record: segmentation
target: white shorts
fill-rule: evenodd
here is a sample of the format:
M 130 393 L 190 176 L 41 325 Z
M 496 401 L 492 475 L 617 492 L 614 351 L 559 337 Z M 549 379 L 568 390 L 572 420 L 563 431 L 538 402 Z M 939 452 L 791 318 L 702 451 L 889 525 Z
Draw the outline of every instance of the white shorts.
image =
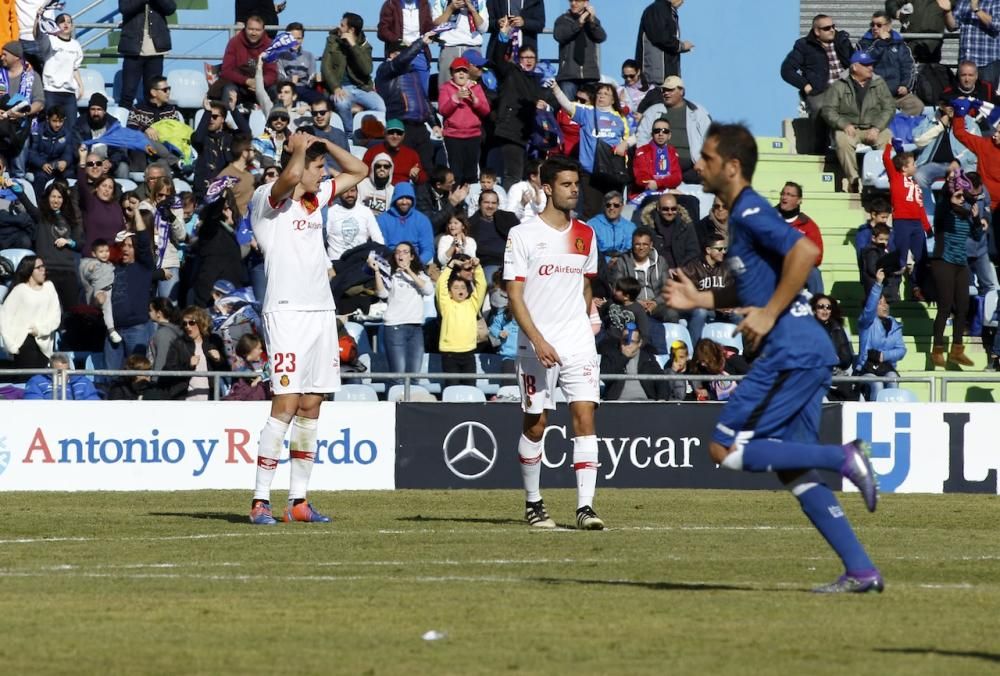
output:
M 561 355 L 561 363 L 546 369 L 535 356 L 519 356 L 517 362 L 517 371 L 523 412 L 534 414 L 542 413 L 544 409 L 556 409 L 555 388 L 560 386 L 567 402 L 588 401 L 600 403 L 600 377 L 598 360 L 596 351 L 572 355 Z
M 335 311 L 296 311 L 288 310 L 264 313 L 263 317 L 267 336 L 267 349 L 272 371 L 271 378 L 273 394 L 304 394 L 337 392 L 341 387 L 339 357 L 340 353 Z

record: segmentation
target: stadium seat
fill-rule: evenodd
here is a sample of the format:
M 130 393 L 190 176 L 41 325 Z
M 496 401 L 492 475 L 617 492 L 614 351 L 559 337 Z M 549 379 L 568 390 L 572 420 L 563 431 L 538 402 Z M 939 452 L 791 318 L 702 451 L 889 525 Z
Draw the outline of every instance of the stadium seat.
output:
M 12 180 L 16 180 L 22 187 L 29 201 L 37 207 L 37 199 L 32 182 L 24 178 L 16 178 Z
M 520 390 L 518 385 L 503 385 L 498 390 L 495 397 L 495 401 L 513 401 L 520 402 Z
M 371 386 L 364 384 L 352 384 L 343 384 L 340 390 L 334 394 L 334 401 L 378 401 L 378 394 Z
M 375 117 L 377 119 L 384 125 L 386 121 L 386 113 L 382 111 L 360 111 L 353 116 L 352 128 L 355 130 L 360 129 L 363 119 L 367 116 Z
M 423 296 L 424 310 L 424 317 L 425 323 L 429 320 L 437 318 L 438 315 L 436 307 L 436 303 L 434 295 Z
M 90 371 L 105 369 L 104 356 L 102 352 L 92 352 L 87 355 L 84 365 L 84 371 Z M 88 373 L 84 376 L 92 381 L 95 379 L 95 375 Z
M 250 112 L 249 123 L 253 136 L 259 136 L 263 133 L 266 126 L 266 118 L 261 110 L 256 108 Z M 334 120 L 339 119 L 337 115 L 331 115 Z
M 34 251 L 29 249 L 13 248 L 0 250 L 0 257 L 7 259 L 13 266 L 15 270 L 22 259 L 26 256 L 35 255 Z
M 355 341 L 358 347 L 359 354 L 372 354 L 372 349 L 371 344 L 364 326 L 356 322 L 350 321 L 344 323 L 344 328 Z
M 657 354 L 669 354 L 671 344 L 677 340 L 681 340 L 688 346 L 688 355 L 693 356 L 694 352 L 692 340 L 686 327 L 675 323 L 662 323 L 663 333 L 663 349 L 656 349 Z M 654 348 L 659 346 L 654 345 Z
M 352 143 L 349 143 L 349 149 L 353 156 L 359 159 L 363 160 L 365 155 L 367 152 L 367 147 L 360 145 L 356 145 Z
M 330 117 L 330 125 L 334 128 L 339 129 L 342 131 L 346 131 L 342 120 L 338 114 L 331 114 Z
M 475 403 L 486 402 L 486 396 L 479 388 L 466 385 L 449 385 L 444 388 L 442 395 L 442 401 L 452 403 Z
M 118 185 L 123 193 L 136 190 L 138 186 L 135 182 L 129 179 L 119 178 L 114 179 Z
M 876 402 L 909 403 L 918 403 L 918 398 L 912 391 L 899 388 L 887 388 L 880 390 L 876 397 Z
M 419 385 L 410 385 L 410 397 L 409 401 L 436 401 L 436 398 L 426 388 Z M 390 402 L 399 402 L 404 401 L 405 386 L 396 384 L 390 387 L 388 392 L 387 399 Z
M 500 355 L 488 353 L 476 354 L 476 370 L 477 374 L 497 374 L 501 373 L 502 365 L 502 358 Z M 495 394 L 499 388 L 499 384 L 491 383 L 489 379 L 479 378 L 476 382 L 476 388 L 480 389 L 484 394 L 489 395 Z
M 106 87 L 104 77 L 100 71 L 89 68 L 80 68 L 78 71 L 83 88 L 77 101 L 79 107 L 87 107 L 92 94 L 96 93 L 100 93 L 107 96 Z
M 670 362 L 670 354 L 658 354 L 654 357 L 661 368 L 665 369 Z
M 180 108 L 185 109 L 203 109 L 203 101 L 208 91 L 208 85 L 204 72 L 192 69 L 179 69 L 168 72 L 166 75 L 171 91 L 170 101 Z
M 124 127 L 127 125 L 129 114 L 129 110 L 118 106 L 114 104 L 109 104 L 107 113 L 113 117 Z
M 702 332 L 702 338 L 708 338 L 721 345 L 731 347 L 735 349 L 742 354 L 744 345 L 741 334 L 733 335 L 736 325 L 725 322 L 713 322 L 705 325 Z

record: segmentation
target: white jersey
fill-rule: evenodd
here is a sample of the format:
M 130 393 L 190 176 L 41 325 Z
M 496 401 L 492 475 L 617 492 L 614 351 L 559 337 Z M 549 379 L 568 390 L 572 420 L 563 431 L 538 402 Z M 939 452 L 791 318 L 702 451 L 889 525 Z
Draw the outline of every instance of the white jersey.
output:
M 322 181 L 317 195 L 297 201 L 287 197 L 274 204 L 270 194 L 273 184 L 260 185 L 251 199 L 251 219 L 254 235 L 264 256 L 267 283 L 263 306 L 264 313 L 284 310 L 307 311 L 335 310 L 328 274 L 331 264 L 325 249 L 322 207 L 330 205 L 336 193 L 334 181 Z
M 561 355 L 571 355 L 595 352 L 595 341 L 584 296 L 584 285 L 589 283 L 586 277 L 595 277 L 598 267 L 596 239 L 593 230 L 581 221 L 573 219 L 567 229 L 560 231 L 547 224 L 539 217 L 534 217 L 512 228 L 507 241 L 504 262 L 504 279 L 524 282 L 524 303 L 536 327 L 547 342 Z M 518 354 L 533 354 L 533 348 L 522 331 L 519 335 Z
M 345 251 L 370 241 L 380 244 L 384 244 L 384 240 L 373 211 L 359 202 L 354 208 L 349 209 L 338 203 L 329 210 L 327 218 L 327 241 L 328 257 L 333 261 L 339 260 Z

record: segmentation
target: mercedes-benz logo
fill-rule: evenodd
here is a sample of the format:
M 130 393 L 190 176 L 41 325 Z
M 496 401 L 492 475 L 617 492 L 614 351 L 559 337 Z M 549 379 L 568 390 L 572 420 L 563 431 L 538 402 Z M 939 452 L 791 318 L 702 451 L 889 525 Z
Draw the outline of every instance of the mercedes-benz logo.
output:
M 484 424 L 472 421 L 467 421 L 457 425 L 451 429 L 444 439 L 443 444 L 444 461 L 451 472 L 460 478 L 466 480 L 478 479 L 488 473 L 496 462 L 498 450 L 498 445 L 495 437 L 491 430 Z M 457 466 L 459 462 L 467 458 L 473 459 L 463 464 L 469 465 L 473 463 L 485 465 L 482 469 L 475 473 L 464 471 Z M 488 439 L 491 448 L 485 452 L 476 446 L 477 435 L 482 440 Z M 485 432 L 486 437 L 481 433 L 477 434 L 476 429 Z

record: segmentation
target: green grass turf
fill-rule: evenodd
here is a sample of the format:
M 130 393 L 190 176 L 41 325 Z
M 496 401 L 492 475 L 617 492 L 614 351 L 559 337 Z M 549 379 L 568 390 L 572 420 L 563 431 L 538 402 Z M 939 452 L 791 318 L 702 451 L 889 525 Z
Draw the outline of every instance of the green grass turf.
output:
M 1000 547 L 995 539 L 997 496 L 886 496 L 874 516 L 866 513 L 857 494 L 844 494 L 846 510 L 887 578 L 885 594 L 829 597 L 807 592 L 841 574 L 834 557 L 786 493 L 654 490 L 599 490 L 597 508 L 609 525 L 608 532 L 531 531 L 521 522 L 520 492 L 346 492 L 313 495 L 315 506 L 335 516 L 333 525 L 282 524 L 266 529 L 247 525 L 248 492 L 0 494 L 0 603 L 3 627 L 0 662 L 3 674 L 191 673 L 212 674 L 641 674 L 978 674 L 1000 670 L 995 610 L 1000 606 Z M 575 504 L 572 491 L 547 491 L 547 503 L 557 523 L 570 525 Z M 439 641 L 421 639 L 429 629 L 447 634 Z

